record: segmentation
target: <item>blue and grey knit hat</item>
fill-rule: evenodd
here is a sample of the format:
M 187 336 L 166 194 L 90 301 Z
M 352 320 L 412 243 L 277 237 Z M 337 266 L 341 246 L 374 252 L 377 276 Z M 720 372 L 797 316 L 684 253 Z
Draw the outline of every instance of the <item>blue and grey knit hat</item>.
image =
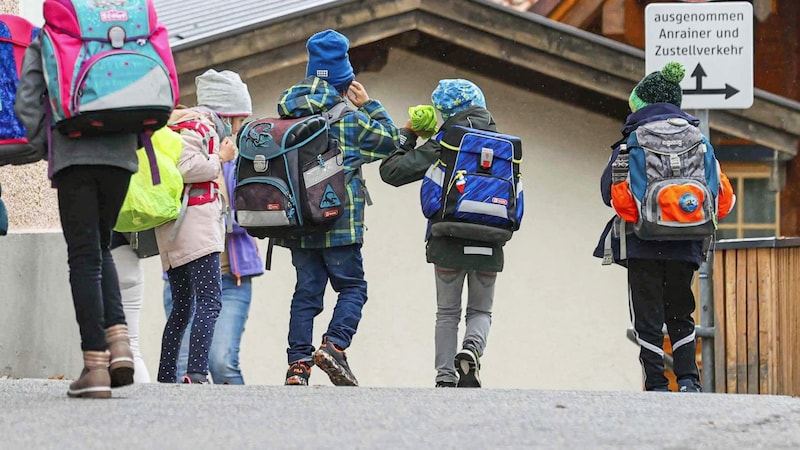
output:
M 431 98 L 433 106 L 439 111 L 444 122 L 454 115 L 472 106 L 480 106 L 485 108 L 486 104 L 484 95 L 480 88 L 470 81 L 463 79 L 444 79 L 439 81 L 437 88 L 433 91 Z

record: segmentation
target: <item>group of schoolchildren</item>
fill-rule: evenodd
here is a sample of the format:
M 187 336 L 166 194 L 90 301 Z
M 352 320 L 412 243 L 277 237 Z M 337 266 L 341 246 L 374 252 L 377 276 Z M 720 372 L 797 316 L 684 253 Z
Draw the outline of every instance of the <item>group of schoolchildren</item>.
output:
M 282 117 L 301 117 L 324 112 L 346 99 L 356 108 L 331 125 L 330 133 L 341 143 L 345 173 L 352 173 L 346 188 L 350 206 L 329 231 L 294 239 L 281 239 L 278 244 L 289 248 L 297 277 L 289 315 L 286 385 L 308 385 L 313 366 L 320 368 L 336 386 L 359 386 L 346 356 L 361 319 L 367 296 L 363 259 L 365 197 L 359 167 L 378 160 L 382 179 L 395 187 L 422 180 L 443 149 L 439 136 L 455 126 L 498 131 L 481 89 L 464 79 L 442 79 L 431 94 L 432 107 L 441 115 L 441 126 L 430 113 L 425 121 L 413 116 L 399 129 L 381 104 L 355 79 L 346 36 L 329 29 L 308 38 L 307 78 L 284 91 L 276 108 Z M 244 384 L 237 356 L 252 294 L 252 278 L 264 272 L 254 239 L 236 224 L 228 210 L 235 186 L 236 135 L 253 111 L 248 87 L 235 72 L 210 70 L 196 78 L 198 106 L 174 110 L 170 123 L 192 120 L 211 130 L 206 136 L 189 127 L 181 130 L 183 145 L 178 166 L 186 184 L 211 183 L 219 193 L 206 202 L 188 207 L 180 225 L 172 221 L 155 229 L 165 279 L 165 307 L 168 317 L 163 333 L 157 382 L 205 384 L 210 371 L 214 383 Z M 67 390 L 70 397 L 109 398 L 112 388 L 149 380 L 138 350 L 138 315 L 142 294 L 141 264 L 124 236 L 112 232 L 132 174 L 137 171 L 136 134 L 72 138 L 53 131 L 49 161 L 68 253 L 69 275 L 85 368 Z M 699 391 L 699 376 L 694 357 L 694 299 L 689 284 L 701 261 L 702 241 L 646 241 L 627 234 L 627 258 L 619 255 L 620 237 L 611 223 L 604 232 L 611 233 L 615 260 L 628 268 L 632 320 L 639 338 L 646 390 L 665 390 L 661 325 L 666 322 L 673 345 L 676 371 L 681 390 Z M 437 308 L 435 330 L 435 387 L 481 387 L 480 360 L 487 345 L 497 273 L 504 269 L 503 244 L 428 233 L 426 259 L 434 265 Z M 675 117 L 697 124 L 697 120 L 680 110 L 680 78 L 654 73 L 644 78 L 631 93 L 631 114 L 603 175 L 602 190 L 605 203 L 612 206 L 611 166 L 617 163 L 620 146 L 636 127 L 649 121 Z M 15 110 L 31 135 L 45 129 L 45 88 L 38 39 L 26 50 Z M 328 282 L 339 297 L 319 347 L 312 342 L 314 318 L 323 310 L 323 297 Z M 728 213 L 733 206 L 731 186 L 720 172 L 719 192 Z M 464 335 L 458 340 L 464 282 L 468 283 Z

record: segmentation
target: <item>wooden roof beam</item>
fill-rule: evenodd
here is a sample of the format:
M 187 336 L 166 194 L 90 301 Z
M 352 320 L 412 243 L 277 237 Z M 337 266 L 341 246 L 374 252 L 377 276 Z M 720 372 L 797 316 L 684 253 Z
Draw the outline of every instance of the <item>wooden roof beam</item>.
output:
M 644 28 L 644 6 L 637 0 L 606 0 L 603 6 L 602 13 L 602 34 L 607 37 L 639 48 L 643 48 L 645 43 Z
M 584 29 L 588 28 L 591 23 L 597 18 L 600 13 L 605 0 L 581 0 L 570 8 L 559 21 L 566 24 L 577 28 Z
M 562 0 L 537 0 L 534 4 L 529 10 L 529 11 L 542 16 L 549 17 L 552 12 L 561 4 Z

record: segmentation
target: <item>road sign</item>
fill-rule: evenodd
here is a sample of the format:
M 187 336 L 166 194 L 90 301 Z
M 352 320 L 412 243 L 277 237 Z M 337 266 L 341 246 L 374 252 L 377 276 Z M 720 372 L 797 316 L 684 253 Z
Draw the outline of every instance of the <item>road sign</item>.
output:
M 753 104 L 753 8 L 751 2 L 731 2 L 689 3 L 652 3 L 645 8 L 645 34 L 646 74 L 658 71 L 669 61 L 681 62 L 686 69 L 686 76 L 682 82 L 683 94 L 682 108 L 687 109 L 746 109 Z

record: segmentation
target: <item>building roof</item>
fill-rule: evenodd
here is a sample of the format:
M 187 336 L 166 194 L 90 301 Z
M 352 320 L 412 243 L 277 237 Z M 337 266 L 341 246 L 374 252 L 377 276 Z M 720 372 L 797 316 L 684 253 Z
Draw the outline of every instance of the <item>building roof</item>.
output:
M 170 41 L 174 49 L 179 49 L 187 46 L 198 45 L 230 32 L 240 33 L 254 27 L 265 26 L 274 21 L 287 18 L 306 11 L 323 7 L 336 2 L 336 0 L 168 0 L 154 0 L 159 19 L 169 30 Z
M 306 58 L 305 41 L 311 34 L 329 28 L 335 28 L 349 36 L 353 50 L 386 41 L 417 51 L 424 56 L 427 49 L 416 45 L 434 39 L 455 48 L 469 51 L 471 65 L 477 67 L 476 58 L 491 62 L 482 66 L 522 74 L 519 78 L 544 77 L 555 82 L 538 90 L 545 95 L 558 84 L 612 100 L 624 106 L 631 90 L 645 72 L 644 51 L 526 11 L 520 11 L 486 0 L 240 0 L 224 2 L 220 0 L 154 0 L 161 19 L 170 30 L 175 58 L 181 78 L 181 84 L 190 94 L 195 76 L 210 67 L 223 65 L 248 77 L 262 75 L 290 65 L 303 63 Z M 710 116 L 710 129 L 729 136 L 746 139 L 781 152 L 785 160 L 794 157 L 800 145 L 800 103 L 755 88 L 753 106 L 743 110 L 715 110 Z M 186 14 L 194 10 L 214 11 L 200 14 Z

